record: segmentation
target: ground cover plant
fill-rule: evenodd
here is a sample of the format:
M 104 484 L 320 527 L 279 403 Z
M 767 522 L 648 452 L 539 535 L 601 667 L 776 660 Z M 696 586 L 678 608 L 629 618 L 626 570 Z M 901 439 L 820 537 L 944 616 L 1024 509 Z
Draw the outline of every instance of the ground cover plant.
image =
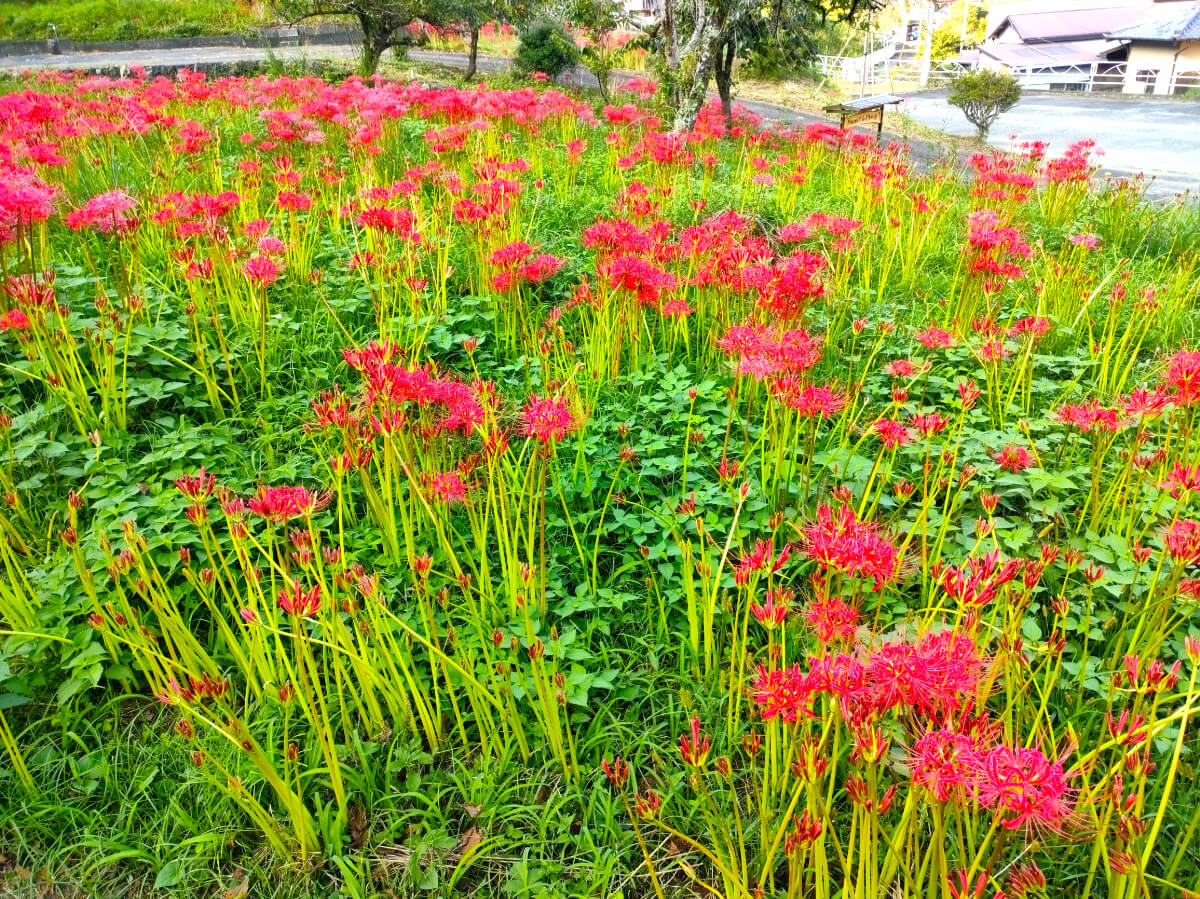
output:
M 0 40 L 25 41 L 43 41 L 51 37 L 51 25 L 59 37 L 79 42 L 128 40 L 252 33 L 256 27 L 268 23 L 264 9 L 250 0 L 219 2 L 212 0 L 3 0 L 0 4 Z
M 17 894 L 656 896 L 1180 896 L 1200 887 L 1196 758 L 1200 447 L 1194 446 L 1200 351 L 1193 350 L 1200 228 L 1194 206 L 1143 206 L 1138 183 L 1095 185 L 1089 145 L 917 166 L 903 150 L 822 124 L 789 131 L 708 107 L 688 134 L 663 131 L 653 83 L 636 82 L 604 109 L 556 90 L 434 87 L 352 79 L 183 76 L 173 81 L 42 74 L 0 97 L 6 151 L 0 169 L 0 631 L 0 882 Z

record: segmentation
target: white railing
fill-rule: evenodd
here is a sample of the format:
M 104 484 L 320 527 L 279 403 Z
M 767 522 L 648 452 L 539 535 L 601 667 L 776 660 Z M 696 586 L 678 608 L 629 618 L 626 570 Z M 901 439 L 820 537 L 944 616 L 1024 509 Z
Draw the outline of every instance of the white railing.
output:
M 1047 67 L 1034 66 L 1010 69 L 1026 89 L 1069 90 L 1092 92 L 1122 92 L 1132 94 L 1179 95 L 1200 89 L 1200 71 L 1180 71 L 1141 69 L 1131 72 L 1126 63 L 1101 63 L 1086 65 Z
M 1163 95 L 1181 95 L 1191 91 L 1200 92 L 1200 71 L 1179 71 L 1139 69 L 1130 80 L 1126 63 L 1097 62 L 1090 64 L 1052 66 L 1042 65 L 1009 68 L 1027 90 L 1141 93 Z M 824 76 L 854 84 L 861 84 L 873 92 L 898 90 L 922 84 L 921 60 L 915 59 L 887 59 L 863 69 L 863 57 L 818 56 L 817 67 Z M 949 61 L 931 63 L 927 84 L 940 87 L 969 68 L 966 64 Z
M 910 87 L 922 84 L 922 65 L 920 59 L 899 59 L 885 58 L 867 66 L 863 72 L 863 57 L 846 57 L 818 56 L 817 67 L 824 76 L 850 83 L 863 84 L 874 91 L 894 89 L 899 86 Z M 961 64 L 948 61 L 932 62 L 929 67 L 927 83 L 934 85 L 943 85 L 967 69 Z

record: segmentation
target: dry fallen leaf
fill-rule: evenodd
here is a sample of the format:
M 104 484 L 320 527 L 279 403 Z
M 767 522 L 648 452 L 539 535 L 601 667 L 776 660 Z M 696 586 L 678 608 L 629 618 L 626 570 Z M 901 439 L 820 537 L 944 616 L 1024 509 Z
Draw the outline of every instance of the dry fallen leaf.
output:
M 360 849 L 365 841 L 367 833 L 367 818 L 365 808 L 359 803 L 351 802 L 349 806 L 348 822 L 351 835 L 351 848 Z
M 233 875 L 236 882 L 222 894 L 222 899 L 245 899 L 249 894 L 249 880 L 248 875 L 237 869 Z
M 481 811 L 481 805 L 464 804 L 463 808 L 472 820 L 477 818 Z
M 459 840 L 458 847 L 458 852 L 460 856 L 465 856 L 469 853 L 483 841 L 485 835 L 481 829 L 473 826 L 463 833 Z

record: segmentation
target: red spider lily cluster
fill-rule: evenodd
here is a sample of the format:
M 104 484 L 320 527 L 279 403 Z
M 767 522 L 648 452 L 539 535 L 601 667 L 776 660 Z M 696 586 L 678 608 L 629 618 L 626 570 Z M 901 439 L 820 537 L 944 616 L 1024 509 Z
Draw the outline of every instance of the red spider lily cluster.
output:
M 1138 228 L 1135 189 L 1094 193 L 1091 146 L 975 156 L 966 176 L 914 165 L 903 148 L 827 125 L 769 128 L 741 109 L 729 129 L 715 104 L 688 134 L 665 133 L 647 80 L 601 110 L 561 91 L 434 88 L 375 79 L 209 78 L 187 72 L 174 80 L 47 75 L 0 100 L 0 354 L 16 386 L 0 395 L 0 615 L 27 634 L 48 614 L 39 562 L 71 570 L 91 637 L 179 717 L 175 729 L 202 774 L 231 796 L 281 853 L 317 853 L 331 803 L 347 814 L 359 783 L 345 748 L 394 735 L 498 765 L 553 764 L 581 796 L 596 765 L 621 798 L 654 890 L 700 888 L 724 897 L 1039 894 L 1047 885 L 1132 899 L 1185 877 L 1187 836 L 1200 833 L 1200 817 L 1181 801 L 1197 711 L 1200 451 L 1194 438 L 1200 356 L 1192 347 L 1200 264 L 1181 239 Z M 669 754 L 600 737 L 587 684 L 601 658 L 646 660 L 669 687 L 614 691 L 608 711 L 633 717 Z M 136 468 L 139 498 L 174 482 L 178 521 L 115 522 L 93 487 L 115 461 Z M 134 458 L 169 414 L 232 437 L 197 470 Z M 101 183 L 88 160 L 114 146 L 130 156 L 127 183 Z

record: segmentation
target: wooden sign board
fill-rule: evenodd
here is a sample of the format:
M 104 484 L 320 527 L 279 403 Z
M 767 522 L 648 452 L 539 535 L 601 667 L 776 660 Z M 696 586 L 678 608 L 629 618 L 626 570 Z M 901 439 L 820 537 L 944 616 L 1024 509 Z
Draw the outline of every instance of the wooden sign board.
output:
M 869 124 L 878 126 L 882 126 L 883 116 L 883 105 L 854 112 L 850 112 L 843 114 L 841 122 L 841 128 L 847 128 L 856 125 Z

